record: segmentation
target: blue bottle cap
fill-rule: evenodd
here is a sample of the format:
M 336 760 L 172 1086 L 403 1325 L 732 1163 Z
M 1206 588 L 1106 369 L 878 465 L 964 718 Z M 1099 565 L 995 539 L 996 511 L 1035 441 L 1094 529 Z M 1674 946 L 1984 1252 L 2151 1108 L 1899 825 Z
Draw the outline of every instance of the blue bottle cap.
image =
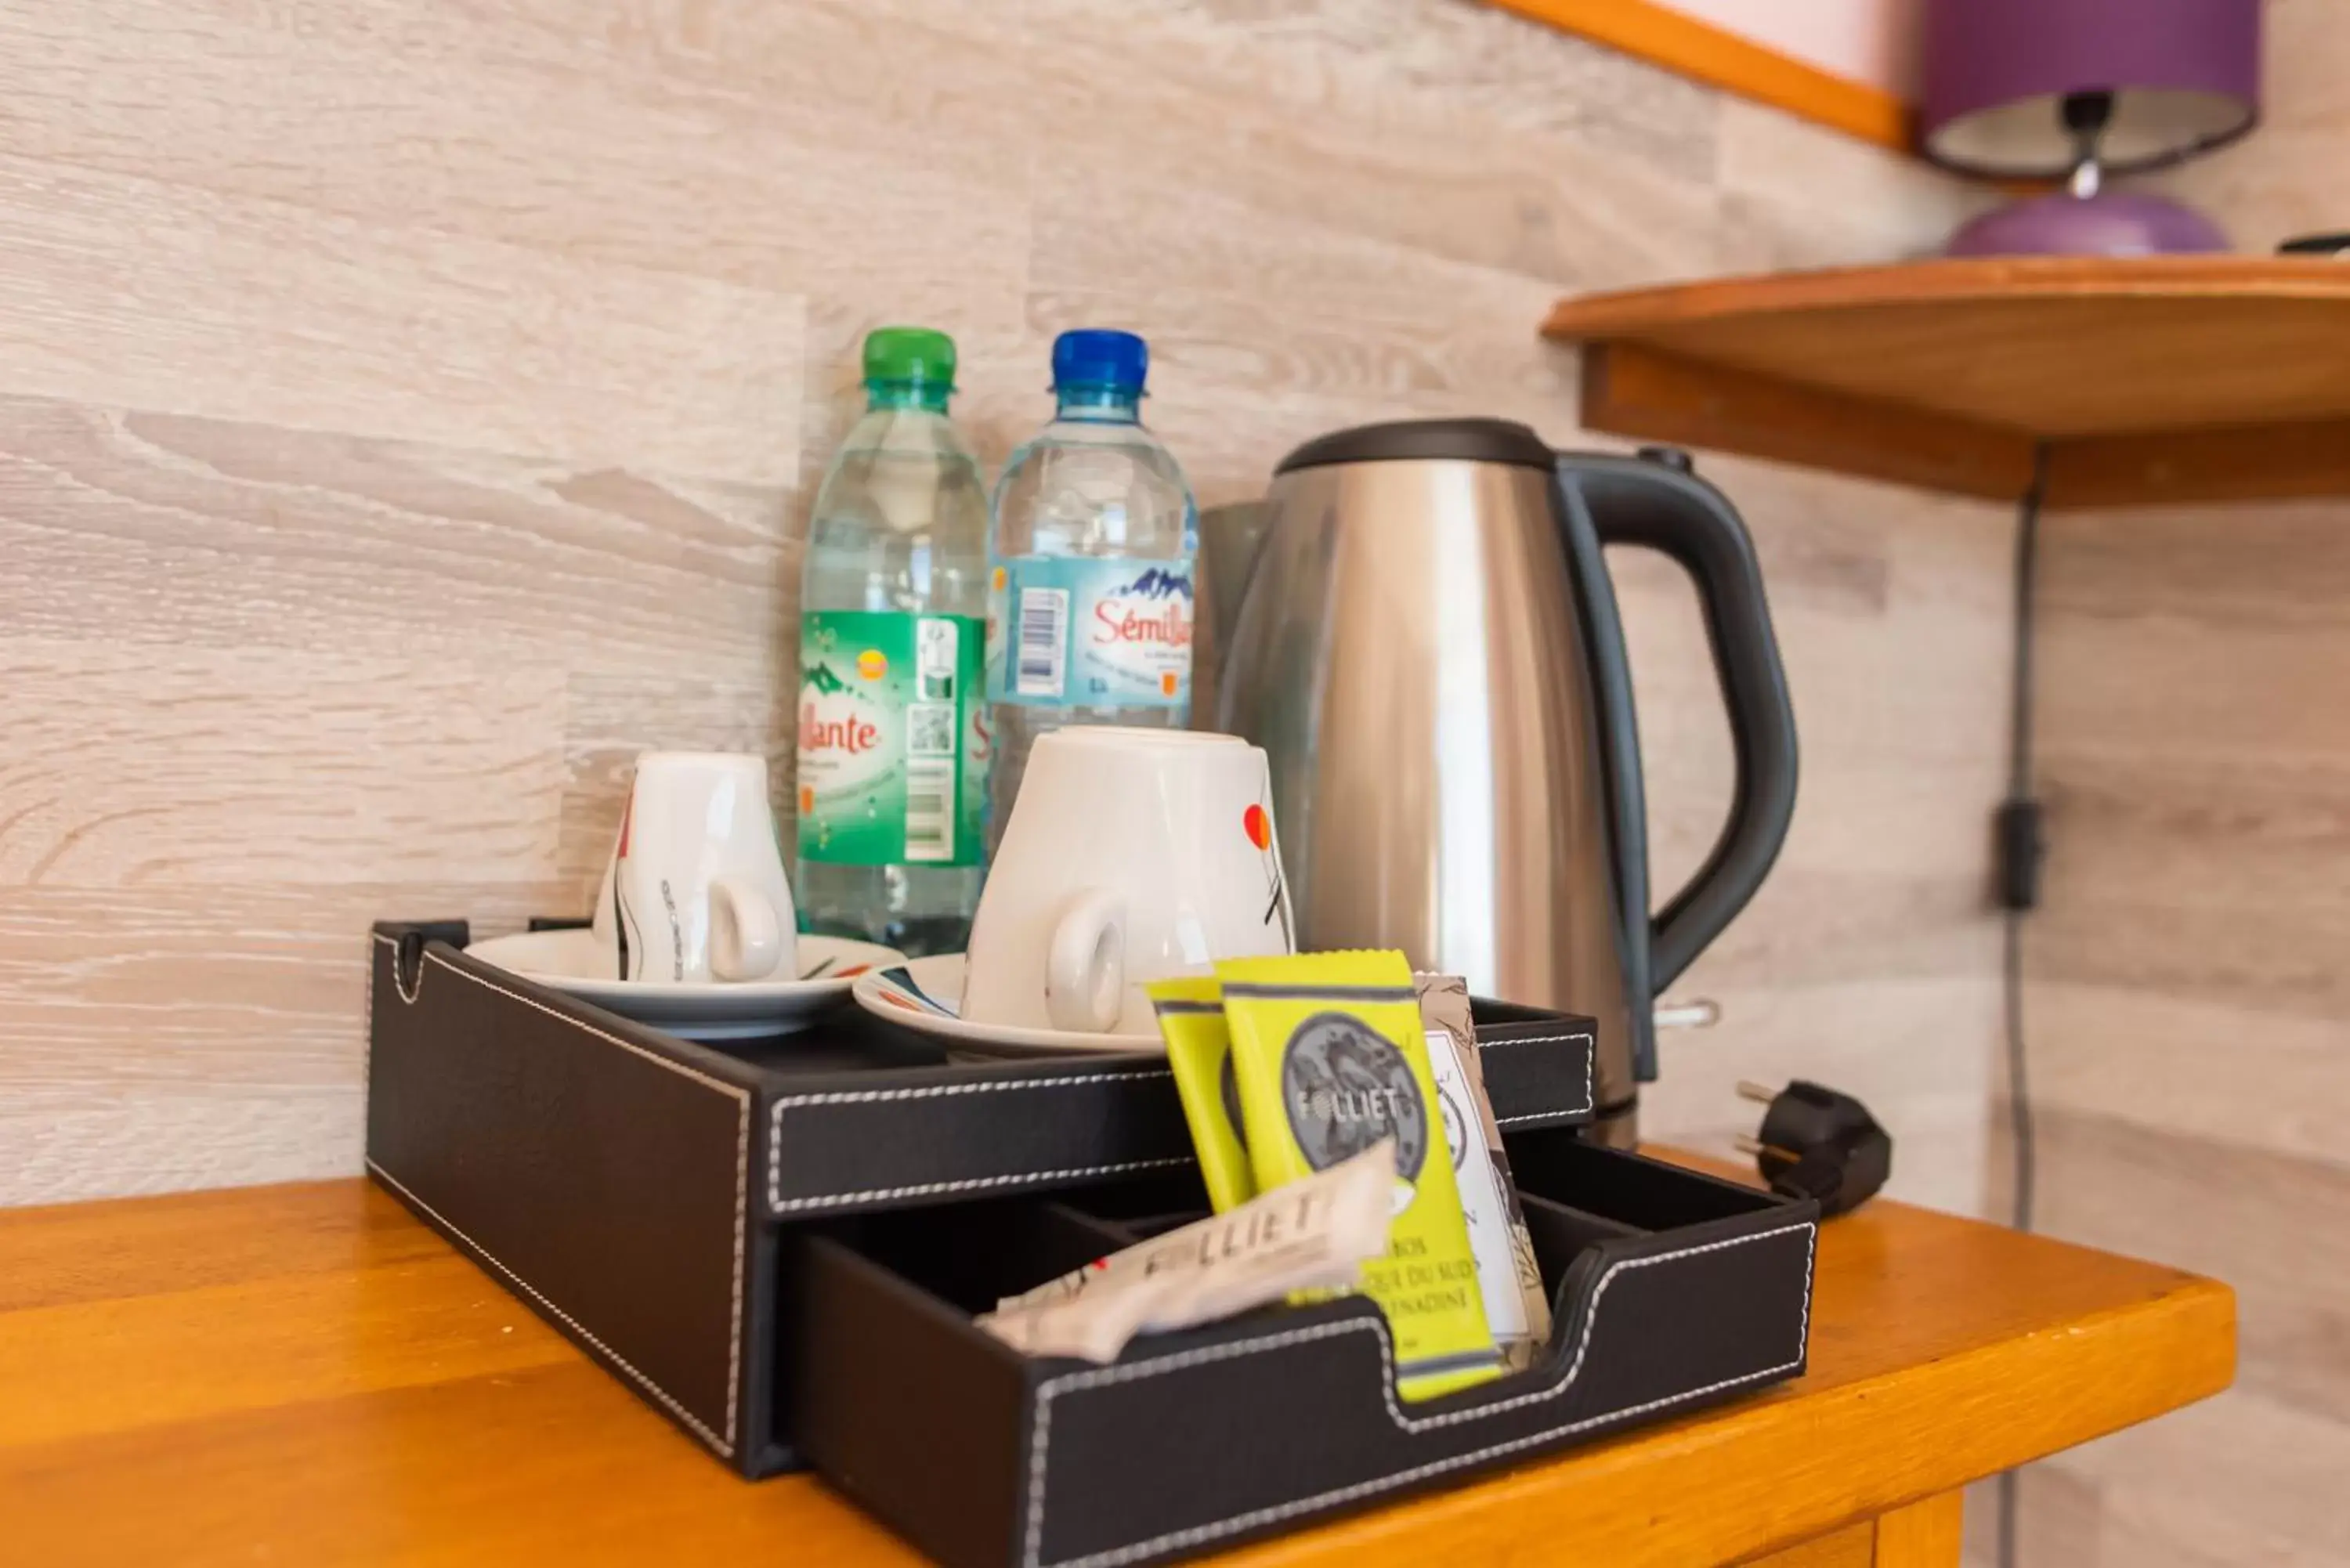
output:
M 1061 333 L 1055 341 L 1052 357 L 1055 390 L 1063 391 L 1078 388 L 1105 388 L 1139 396 L 1145 385 L 1149 357 L 1145 340 L 1136 334 L 1112 329 L 1075 329 Z

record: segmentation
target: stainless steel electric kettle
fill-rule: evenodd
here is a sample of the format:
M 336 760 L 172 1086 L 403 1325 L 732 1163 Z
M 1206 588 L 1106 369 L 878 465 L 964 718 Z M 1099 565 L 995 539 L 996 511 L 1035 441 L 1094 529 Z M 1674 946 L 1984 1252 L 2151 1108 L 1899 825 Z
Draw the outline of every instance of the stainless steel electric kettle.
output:
M 1283 460 L 1264 504 L 1211 513 L 1202 520 L 1199 670 L 1214 672 L 1213 727 L 1244 735 L 1268 751 L 1277 825 L 1301 948 L 1399 947 L 1420 967 L 1464 974 L 1477 993 L 1595 1015 L 1600 1137 L 1621 1145 L 1633 1140 L 1638 1083 L 1654 1075 L 1653 1001 L 1747 904 L 1778 853 L 1793 813 L 1798 764 L 1792 711 L 1752 543 L 1735 511 L 1674 452 L 1627 456 L 1555 453 L 1526 427 L 1495 420 L 1451 420 L 1364 426 L 1312 441 Z M 1613 544 L 1648 546 L 1676 561 L 1696 583 L 1735 744 L 1737 789 L 1721 840 L 1690 884 L 1651 915 L 1640 756 L 1626 650 L 1602 546 Z

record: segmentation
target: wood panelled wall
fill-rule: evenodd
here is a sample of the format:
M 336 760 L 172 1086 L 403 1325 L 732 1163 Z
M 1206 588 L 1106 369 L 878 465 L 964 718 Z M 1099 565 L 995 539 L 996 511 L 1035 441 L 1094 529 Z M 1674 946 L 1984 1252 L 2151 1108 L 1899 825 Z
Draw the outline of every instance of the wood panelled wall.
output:
M 2345 502 L 2054 515 L 2045 529 L 2039 772 L 2051 809 L 2048 902 L 2029 936 L 2027 1004 L 2039 1131 L 2042 1222 L 2049 1232 L 2213 1273 L 2240 1291 L 2242 1366 L 2237 1388 L 2222 1397 L 2028 1471 L 2025 1568 L 2221 1568 L 2350 1563 L 2350 498 Z M 2218 216 L 2241 248 L 2263 251 L 2288 234 L 2350 225 L 2350 10 L 2326 0 L 2271 0 L 2266 124 L 2241 145 L 2185 170 L 2169 183 Z
M 810 484 L 853 412 L 859 335 L 892 320 L 937 324 L 962 344 L 962 417 L 990 462 L 1044 416 L 1048 340 L 1073 323 L 1125 324 L 1149 335 L 1157 360 L 1149 410 L 1211 504 L 1254 493 L 1292 443 L 1348 422 L 1419 414 L 1501 413 L 1575 440 L 1573 360 L 1535 336 L 1559 292 L 1749 267 L 1882 257 L 1930 243 L 1967 198 L 1941 176 L 1481 5 L 1441 0 L 154 0 L 0 3 L 0 1176 L 8 1203 L 356 1172 L 359 1167 L 363 931 L 375 917 L 468 915 L 491 932 L 585 904 L 636 749 L 750 746 L 788 762 L 796 570 Z M 1796 834 L 1765 896 L 1684 988 L 1724 1004 L 1718 1029 L 1672 1037 L 1651 1129 L 1712 1140 L 1750 1123 L 1731 1080 L 1810 1071 L 1869 1094 L 1903 1135 L 1902 1189 L 1960 1208 L 1978 1202 L 1997 996 L 1983 824 L 1999 790 L 2009 533 L 1999 511 L 1727 461 L 1708 463 L 1758 531 L 1801 709 L 1806 774 Z M 1626 565 L 1664 880 L 1697 863 L 1723 799 L 1729 755 L 1688 595 L 1652 562 Z

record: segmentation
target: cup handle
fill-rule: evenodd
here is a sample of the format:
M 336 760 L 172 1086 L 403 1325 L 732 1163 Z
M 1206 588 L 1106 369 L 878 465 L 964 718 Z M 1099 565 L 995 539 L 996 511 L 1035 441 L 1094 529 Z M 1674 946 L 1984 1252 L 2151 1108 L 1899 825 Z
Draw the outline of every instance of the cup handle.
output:
M 1123 1007 L 1125 899 L 1103 888 L 1086 888 L 1074 895 L 1054 926 L 1047 961 L 1045 996 L 1047 1015 L 1054 1029 L 1070 1032 L 1107 1033 L 1115 1029 Z
M 711 969 L 714 978 L 727 981 L 750 981 L 766 978 L 775 971 L 781 955 L 782 935 L 777 914 L 768 898 L 746 881 L 723 876 L 712 878 L 709 891 L 711 912 L 710 939 Z

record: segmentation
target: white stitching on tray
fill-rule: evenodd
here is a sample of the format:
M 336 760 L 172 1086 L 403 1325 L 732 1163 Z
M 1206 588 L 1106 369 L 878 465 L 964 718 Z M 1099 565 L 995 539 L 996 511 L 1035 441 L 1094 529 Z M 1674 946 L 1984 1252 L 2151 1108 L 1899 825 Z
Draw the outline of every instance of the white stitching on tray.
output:
M 420 956 L 413 977 L 403 979 L 400 972 L 400 950 L 401 943 L 387 937 L 379 937 L 393 949 L 393 971 L 396 990 L 404 1003 L 411 1005 L 420 998 L 422 981 L 421 942 L 419 949 Z
M 1122 1072 L 874 1090 L 839 1091 L 780 1097 L 773 1103 L 767 1183 L 767 1200 L 771 1212 L 786 1213 L 846 1203 L 871 1202 L 1108 1175 L 1193 1163 L 1189 1156 L 847 1191 L 787 1199 L 781 1194 L 782 1126 L 785 1110 L 798 1106 L 863 1103 L 1098 1084 L 1108 1081 L 1172 1078 L 1168 1069 L 1143 1069 Z M 1592 1033 L 1575 1032 L 1478 1043 L 1481 1051 L 1515 1045 L 1580 1042 L 1586 1046 L 1585 1096 L 1580 1106 L 1496 1118 L 1497 1125 L 1505 1126 L 1587 1113 L 1593 1108 Z
M 453 974 L 532 1007 L 561 1022 L 736 1099 L 738 1106 L 738 1143 L 734 1189 L 734 1219 L 725 1436 L 715 1434 L 675 1398 L 601 1341 L 369 1158 L 367 1166 L 464 1240 L 481 1257 L 581 1335 L 695 1432 L 730 1459 L 734 1455 L 737 1426 L 747 1207 L 747 1174 L 752 1092 L 663 1056 L 450 963 L 428 948 L 424 956 Z M 398 942 L 379 933 L 378 940 L 392 949 L 397 962 Z M 423 964 L 419 962 L 417 993 L 421 995 Z
M 772 1211 L 785 1212 L 854 1201 L 875 1201 L 946 1192 L 969 1191 L 1047 1180 L 1096 1176 L 1191 1163 L 1191 1156 L 1116 1163 L 1087 1168 L 994 1176 L 784 1199 L 781 1191 L 782 1125 L 785 1110 L 796 1106 L 863 1103 L 1001 1092 L 1124 1081 L 1145 1081 L 1172 1077 L 1170 1069 L 1159 1068 L 872 1090 L 837 1091 L 778 1097 L 773 1104 L 766 1196 Z
M 789 1212 L 825 1205 L 858 1201 L 882 1201 L 907 1197 L 965 1191 L 1109 1175 L 1160 1168 L 1194 1165 L 1194 1157 L 1189 1155 L 1129 1161 L 1105 1165 L 951 1180 L 812 1197 L 783 1199 L 771 1188 L 770 1205 L 779 1212 Z
M 1578 1041 L 1588 1044 L 1593 1039 L 1589 1031 L 1534 1036 L 1523 1036 L 1489 1040 L 1481 1038 L 1476 1042 L 1481 1052 L 1494 1050 L 1518 1045 Z
M 1040 1387 L 1029 1457 L 1030 1482 L 1023 1550 L 1024 1568 L 1039 1568 L 1052 1402 L 1061 1392 L 1118 1384 L 1307 1341 L 1359 1332 L 1374 1334 L 1382 1362 L 1381 1394 L 1390 1418 L 1408 1432 L 1484 1418 L 1528 1403 L 1558 1397 L 1577 1381 L 1604 1293 L 1618 1272 L 1801 1231 L 1807 1235 L 1807 1268 L 1799 1340 L 1793 1360 L 1621 1409 L 1612 1410 L 1391 1474 L 1055 1564 L 1050 1568 L 1109 1568 L 1167 1550 L 1186 1548 L 1257 1526 L 1371 1495 L 1589 1428 L 1780 1375 L 1802 1365 L 1806 1344 L 1817 1224 L 1808 1221 L 1612 1263 L 1594 1289 L 1574 1356 L 1557 1383 L 1503 1402 L 1424 1417 L 1404 1415 L 1395 1394 L 1392 1346 L 1384 1319 L 1354 1319 L 1201 1348 L 1153 1360 L 1064 1375 Z
M 1504 1127 L 1535 1121 L 1551 1121 L 1560 1116 L 1586 1114 L 1593 1109 L 1596 1075 L 1592 1059 L 1596 1052 L 1595 1037 L 1589 1031 L 1478 1043 L 1481 1052 L 1512 1045 L 1580 1042 L 1586 1046 L 1584 1079 L 1586 1092 L 1582 1104 L 1574 1107 L 1495 1117 L 1495 1126 Z

